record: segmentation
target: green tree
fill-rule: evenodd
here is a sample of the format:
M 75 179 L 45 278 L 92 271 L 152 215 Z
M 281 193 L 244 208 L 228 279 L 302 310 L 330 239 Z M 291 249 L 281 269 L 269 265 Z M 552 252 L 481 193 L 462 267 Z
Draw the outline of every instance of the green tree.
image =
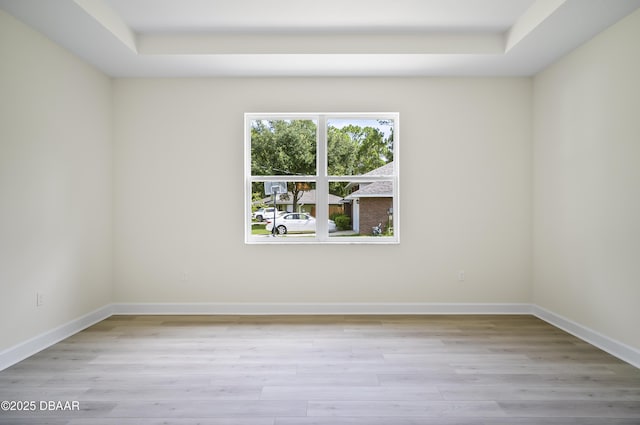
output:
M 316 142 L 317 126 L 313 120 L 255 120 L 251 126 L 251 161 L 252 175 L 260 176 L 299 175 L 303 176 L 316 175 Z M 342 127 L 329 126 L 327 130 L 327 170 L 330 175 L 361 175 L 380 167 L 393 160 L 393 128 L 391 122 L 379 120 L 380 126 L 391 126 L 391 134 L 386 139 L 383 130 L 371 126 L 361 127 L 353 124 Z M 294 212 L 302 195 L 310 186 L 289 182 L 287 190 L 291 193 Z M 329 182 L 329 193 L 342 197 L 346 196 L 346 182 Z M 252 192 L 262 194 L 264 187 L 263 183 L 253 183 Z M 282 197 L 290 196 L 285 193 Z
M 327 166 L 329 175 L 354 175 L 355 169 L 357 150 L 357 145 L 353 139 L 345 132 L 331 125 L 328 129 Z M 347 195 L 345 188 L 347 184 L 346 182 L 329 182 L 329 193 L 343 197 Z
M 252 175 L 262 176 L 275 175 L 316 175 L 316 125 L 314 121 L 308 120 L 257 120 L 252 122 L 251 131 L 251 163 Z M 292 196 L 293 211 L 296 211 L 299 200 L 303 195 L 305 186 L 289 182 L 288 189 Z
M 355 174 L 360 175 L 364 174 L 382 166 L 393 160 L 393 154 L 389 145 L 389 141 L 385 139 L 384 134 L 380 129 L 368 126 L 363 128 L 355 125 L 349 125 L 340 129 L 344 132 L 354 141 L 357 147 L 355 166 Z

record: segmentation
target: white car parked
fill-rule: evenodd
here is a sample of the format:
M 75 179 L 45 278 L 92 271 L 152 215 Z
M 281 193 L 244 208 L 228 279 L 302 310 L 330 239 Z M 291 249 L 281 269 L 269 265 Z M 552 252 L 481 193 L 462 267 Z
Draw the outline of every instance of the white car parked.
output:
M 275 229 L 278 234 L 297 233 L 316 233 L 316 219 L 311 215 L 304 213 L 286 213 L 275 218 Z M 266 217 L 267 223 L 265 229 L 271 232 L 274 226 L 274 219 L 271 217 Z M 332 220 L 328 220 L 328 232 L 336 232 L 336 223 Z
M 257 210 L 252 214 L 253 218 L 260 222 L 261 222 L 269 218 L 273 219 L 274 213 L 274 207 L 269 207 L 267 208 L 261 208 Z M 276 210 L 276 215 L 283 213 L 281 212 Z

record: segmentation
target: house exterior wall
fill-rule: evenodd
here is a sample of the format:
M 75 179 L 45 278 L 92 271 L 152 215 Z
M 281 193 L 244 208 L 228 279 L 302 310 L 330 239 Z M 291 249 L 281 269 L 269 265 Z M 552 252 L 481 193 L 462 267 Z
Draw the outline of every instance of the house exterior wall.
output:
M 393 198 L 387 197 L 365 198 L 359 198 L 360 207 L 359 228 L 359 234 L 368 235 L 372 233 L 372 227 L 376 226 L 382 222 L 383 227 L 383 232 L 387 230 L 389 218 L 388 215 L 388 211 L 393 205 Z

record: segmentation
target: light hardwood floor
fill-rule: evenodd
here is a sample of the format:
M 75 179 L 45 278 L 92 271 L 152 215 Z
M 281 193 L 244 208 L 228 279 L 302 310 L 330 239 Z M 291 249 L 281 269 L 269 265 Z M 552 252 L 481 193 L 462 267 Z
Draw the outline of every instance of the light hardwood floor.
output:
M 113 316 L 5 370 L 0 373 L 0 400 L 21 401 L 79 401 L 80 411 L 0 412 L 0 424 L 109 425 L 427 425 L 640 425 L 640 370 L 531 316 L 495 316 Z

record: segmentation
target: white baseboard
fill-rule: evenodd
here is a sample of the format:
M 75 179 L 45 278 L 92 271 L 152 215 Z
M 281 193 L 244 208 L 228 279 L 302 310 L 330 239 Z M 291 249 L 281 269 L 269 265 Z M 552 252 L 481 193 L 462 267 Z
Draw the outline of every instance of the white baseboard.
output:
M 536 305 L 532 305 L 532 314 L 556 327 L 561 329 L 585 341 L 626 362 L 640 369 L 640 351 L 634 348 L 606 336 L 585 326 L 579 324 L 558 314 L 552 312 Z
M 14 346 L 0 352 L 0 371 L 1 371 L 64 339 L 69 337 L 86 328 L 109 317 L 113 314 L 111 305 L 107 305 L 94 311 L 48 331 L 27 340 Z
M 499 314 L 526 314 L 533 315 L 635 366 L 640 368 L 640 351 L 536 305 L 520 303 L 295 303 L 119 303 L 107 305 L 97 310 L 0 352 L 0 371 L 92 325 L 113 315 L 154 315 L 207 314 L 262 315 L 293 315 L 297 314 L 320 315 L 342 314 L 347 315 L 360 314 L 364 315 L 407 314 L 425 315 L 430 314 L 478 314 L 482 315 Z
M 339 314 L 348 315 L 423 314 L 531 314 L 530 304 L 504 303 L 487 304 L 481 303 L 117 303 L 107 305 L 97 310 L 0 352 L 0 371 L 5 369 L 38 352 L 88 327 L 113 315 L 189 315 L 198 314 L 269 315 L 293 315 L 297 314 L 318 315 L 326 315 Z
M 375 315 L 394 314 L 531 314 L 531 304 L 505 304 L 461 303 L 120 303 L 113 305 L 113 314 L 151 315 L 208 314 L 265 315 L 285 315 L 306 314 L 310 315 L 353 314 Z

